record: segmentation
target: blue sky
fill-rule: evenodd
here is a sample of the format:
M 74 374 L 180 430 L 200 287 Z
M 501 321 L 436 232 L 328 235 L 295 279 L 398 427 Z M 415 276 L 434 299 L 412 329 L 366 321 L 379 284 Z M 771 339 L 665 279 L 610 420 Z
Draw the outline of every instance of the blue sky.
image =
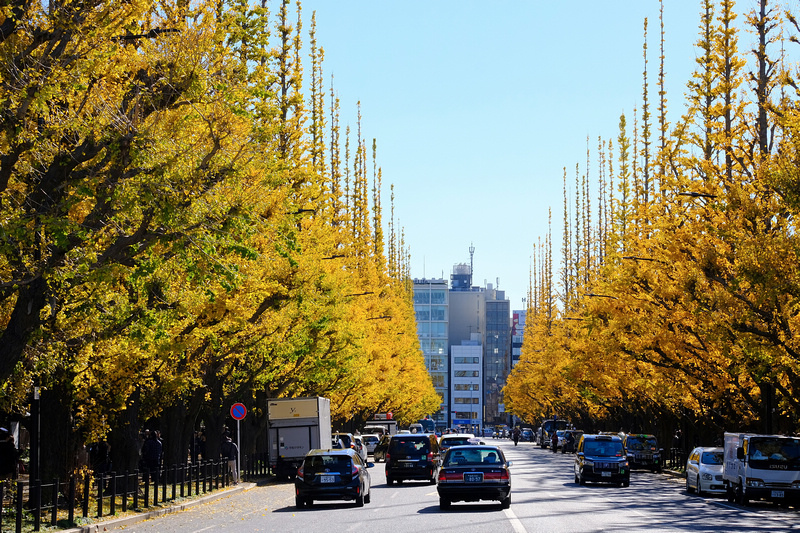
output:
M 567 167 L 568 182 L 573 188 L 576 163 L 586 173 L 587 135 L 591 149 L 589 176 L 597 179 L 597 137 L 616 139 L 620 115 L 624 112 L 632 125 L 634 106 L 641 110 L 644 61 L 643 57 L 644 19 L 648 18 L 648 61 L 651 107 L 655 119 L 660 48 L 659 2 L 655 0 L 491 1 L 454 1 L 304 0 L 305 31 L 310 27 L 311 12 L 316 11 L 318 44 L 325 49 L 324 74 L 329 85 L 331 80 L 341 103 L 340 125 L 356 129 L 356 103 L 361 102 L 363 137 L 377 140 L 378 162 L 383 174 L 385 219 L 389 217 L 389 184 L 395 184 L 395 222 L 403 227 L 411 255 L 412 277 L 449 277 L 454 263 L 469 263 L 469 246 L 474 245 L 474 283 L 499 283 L 514 309 L 520 309 L 527 291 L 534 245 L 548 234 L 548 208 L 552 213 L 556 276 L 559 269 L 563 212 L 562 168 Z M 664 0 L 665 66 L 669 119 L 672 124 L 684 111 L 684 92 L 695 66 L 700 0 Z M 740 17 L 755 5 L 754 0 L 739 0 L 736 9 Z M 751 35 L 740 35 L 740 51 L 750 48 Z

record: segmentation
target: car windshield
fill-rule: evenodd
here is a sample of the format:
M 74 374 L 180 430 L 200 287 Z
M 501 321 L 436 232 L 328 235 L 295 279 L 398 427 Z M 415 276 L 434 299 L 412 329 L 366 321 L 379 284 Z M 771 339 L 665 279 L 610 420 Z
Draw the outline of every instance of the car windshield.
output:
M 772 463 L 784 464 L 796 466 L 800 466 L 800 439 L 788 438 L 754 438 L 750 440 L 748 452 L 751 460 L 756 461 L 768 461 Z
M 585 442 L 584 447 L 584 454 L 591 456 L 611 457 L 615 456 L 622 457 L 623 448 L 622 443 L 618 441 L 602 440 L 590 440 Z
M 377 436 L 372 435 L 368 435 L 363 437 L 362 436 L 362 440 L 365 442 L 370 443 L 376 443 L 378 440 Z
M 473 448 L 469 449 L 451 449 L 445 457 L 444 466 L 452 466 L 498 464 L 503 463 L 503 458 L 499 451 L 495 448 Z
M 470 437 L 456 437 L 452 438 L 446 438 L 442 440 L 442 445 L 445 446 L 451 447 L 453 446 L 466 445 L 470 443 Z
M 408 439 L 400 437 L 394 437 L 390 442 L 391 449 L 396 453 L 404 453 L 408 454 L 422 452 L 427 446 L 428 442 L 420 439 Z
M 701 463 L 705 464 L 714 465 L 722 465 L 724 460 L 724 453 L 720 451 L 710 452 L 712 451 L 702 452 L 701 459 Z
M 628 450 L 638 451 L 653 450 L 657 449 L 657 440 L 653 437 L 628 437 L 626 442 Z
M 346 448 L 350 447 L 352 443 L 351 440 L 350 436 L 345 434 L 338 434 L 334 436 L 334 439 L 341 439 L 342 442 L 345 448 Z
M 350 457 L 342 455 L 315 455 L 317 456 L 306 457 L 304 463 L 304 473 L 311 474 L 331 472 L 337 472 L 343 474 L 350 474 L 352 466 Z

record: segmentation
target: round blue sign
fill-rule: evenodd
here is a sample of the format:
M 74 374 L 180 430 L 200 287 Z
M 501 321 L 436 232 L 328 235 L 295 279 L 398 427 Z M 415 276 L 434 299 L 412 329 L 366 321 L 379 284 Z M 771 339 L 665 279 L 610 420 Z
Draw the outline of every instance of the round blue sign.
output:
M 240 403 L 236 403 L 232 405 L 230 413 L 232 417 L 236 420 L 241 420 L 245 418 L 247 410 L 244 404 Z

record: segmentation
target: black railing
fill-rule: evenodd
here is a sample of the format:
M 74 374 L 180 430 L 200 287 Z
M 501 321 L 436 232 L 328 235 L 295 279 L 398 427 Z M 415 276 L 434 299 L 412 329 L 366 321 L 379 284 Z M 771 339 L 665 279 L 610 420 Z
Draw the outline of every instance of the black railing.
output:
M 76 515 L 84 519 L 111 516 L 130 511 L 141 511 L 183 498 L 190 498 L 229 486 L 232 480 L 227 460 L 192 463 L 159 468 L 158 472 L 138 471 L 118 473 L 76 475 L 67 480 L 54 479 L 49 484 L 38 480 L 0 481 L 0 533 L 15 531 L 21 533 L 24 523 L 27 530 L 39 531 L 44 523 L 51 527 L 70 528 L 76 526 Z M 250 480 L 269 475 L 266 453 L 242 457 L 241 479 Z
M 665 461 L 665 467 L 674 470 L 684 470 L 686 466 L 687 453 L 681 448 L 671 448 L 667 450 L 667 455 Z

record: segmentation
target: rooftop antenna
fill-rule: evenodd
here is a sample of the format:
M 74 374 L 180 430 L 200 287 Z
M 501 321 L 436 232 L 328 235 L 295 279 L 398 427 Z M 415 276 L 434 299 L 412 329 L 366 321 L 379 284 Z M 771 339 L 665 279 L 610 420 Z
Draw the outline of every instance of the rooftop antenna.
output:
M 470 288 L 472 287 L 473 273 L 473 258 L 475 250 L 473 243 L 472 242 L 469 248 L 470 258 L 470 280 L 469 284 Z

